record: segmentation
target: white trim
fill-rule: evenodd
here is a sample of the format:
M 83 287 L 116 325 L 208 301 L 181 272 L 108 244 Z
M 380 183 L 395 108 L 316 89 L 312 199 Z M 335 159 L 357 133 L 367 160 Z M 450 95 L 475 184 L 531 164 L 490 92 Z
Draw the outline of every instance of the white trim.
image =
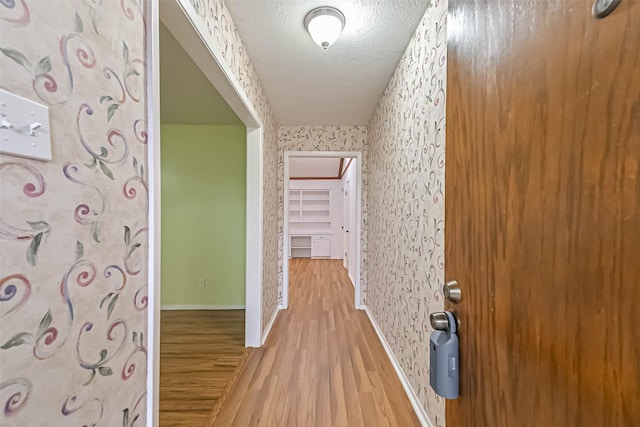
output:
M 272 316 L 264 332 L 262 339 L 261 344 L 264 345 L 274 324 L 278 314 L 281 309 L 280 305 L 279 307 L 277 307 Z
M 288 309 L 289 271 L 289 232 L 288 217 L 289 191 L 289 161 L 291 157 L 299 157 L 330 158 L 334 157 L 347 158 L 355 158 L 356 160 L 356 262 L 354 286 L 354 305 L 356 309 L 362 310 L 366 307 L 361 303 L 361 285 L 360 281 L 361 271 L 361 259 L 362 255 L 361 251 L 362 203 L 362 151 L 284 151 L 284 157 L 283 200 L 284 204 L 283 227 L 283 253 L 282 270 L 283 274 L 282 299 L 282 309 Z
M 263 127 L 253 128 L 247 127 L 246 156 L 247 154 L 246 171 L 246 274 L 245 304 L 247 308 L 245 315 L 245 347 L 261 347 L 262 317 L 262 288 L 263 266 L 263 193 Z
M 358 152 L 356 167 L 356 238 L 356 247 L 355 284 L 355 308 L 363 311 L 367 307 L 362 303 L 361 288 L 361 263 L 362 251 L 361 247 L 362 231 L 361 229 L 362 225 L 362 169 L 363 165 L 362 158 L 362 154 Z
M 395 371 L 403 387 L 420 422 L 423 427 L 432 427 L 434 426 L 420 402 L 417 395 L 413 389 L 387 341 L 378 325 L 368 307 L 365 306 L 365 311 Z
M 290 236 L 289 238 L 289 182 L 290 174 L 289 157 L 289 152 L 285 150 L 284 157 L 284 169 L 283 173 L 284 178 L 283 185 L 284 196 L 283 201 L 283 237 L 282 268 L 283 275 L 282 290 L 282 298 L 281 309 L 288 309 L 288 303 L 289 271 Z
M 149 199 L 148 225 L 149 229 L 148 240 L 148 270 L 147 343 L 148 350 L 147 359 L 146 397 L 147 409 L 146 417 L 148 426 L 159 426 L 159 420 L 160 313 L 160 287 L 161 273 L 160 269 L 161 241 L 160 232 L 161 226 L 160 177 L 160 92 L 159 67 L 159 4 L 157 0 L 145 0 L 145 19 L 149 26 L 147 33 L 147 65 L 146 69 L 147 87 L 146 91 L 147 103 L 148 138 L 147 151 Z
M 246 305 L 162 305 L 161 310 L 171 311 L 176 310 L 244 310 Z

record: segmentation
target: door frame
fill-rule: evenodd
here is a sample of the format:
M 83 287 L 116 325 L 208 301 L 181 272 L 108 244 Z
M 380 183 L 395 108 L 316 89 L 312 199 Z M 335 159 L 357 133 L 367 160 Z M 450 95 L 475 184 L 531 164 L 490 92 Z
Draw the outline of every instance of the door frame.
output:
M 281 309 L 288 309 L 289 279 L 289 213 L 288 215 L 290 174 L 289 161 L 292 158 L 300 157 L 323 158 L 356 158 L 356 253 L 355 278 L 354 305 L 356 309 L 364 310 L 366 306 L 362 305 L 361 296 L 360 270 L 361 264 L 361 228 L 362 192 L 362 151 L 284 151 L 284 157 L 283 202 L 283 230 L 282 275 L 283 279 L 282 286 L 282 302 Z
M 147 156 L 149 175 L 149 223 L 147 337 L 148 341 L 147 372 L 147 426 L 157 426 L 159 421 L 159 391 L 161 260 L 161 218 L 160 103 L 159 56 L 159 24 L 161 20 L 245 125 L 247 133 L 246 144 L 246 193 L 245 334 L 245 347 L 261 347 L 263 340 L 261 327 L 262 307 L 263 236 L 263 124 L 247 95 L 219 50 L 213 49 L 203 41 L 201 34 L 206 34 L 205 24 L 193 21 L 191 17 L 197 15 L 190 2 L 146 0 L 145 14 L 147 25 L 147 47 L 146 58 L 148 139 Z
M 350 179 L 344 181 L 344 185 L 342 186 L 343 212 L 343 224 L 346 224 L 342 227 L 343 231 L 342 239 L 343 243 L 343 252 L 345 252 L 345 258 L 343 258 L 343 266 L 348 270 L 349 250 L 344 246 L 350 246 L 350 239 L 346 236 L 348 236 L 344 231 L 345 227 L 348 227 L 351 221 L 350 214 L 351 216 L 350 207 L 350 192 L 347 192 L 347 187 L 350 187 Z M 340 171 L 341 176 L 344 171 Z

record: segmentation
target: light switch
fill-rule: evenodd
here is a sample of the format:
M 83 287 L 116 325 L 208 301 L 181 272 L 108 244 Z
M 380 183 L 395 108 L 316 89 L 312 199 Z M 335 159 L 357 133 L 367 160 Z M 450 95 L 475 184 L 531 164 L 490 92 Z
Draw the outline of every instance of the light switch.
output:
M 33 159 L 50 161 L 52 157 L 51 152 L 51 137 L 48 107 L 0 88 L 0 153 L 8 154 Z

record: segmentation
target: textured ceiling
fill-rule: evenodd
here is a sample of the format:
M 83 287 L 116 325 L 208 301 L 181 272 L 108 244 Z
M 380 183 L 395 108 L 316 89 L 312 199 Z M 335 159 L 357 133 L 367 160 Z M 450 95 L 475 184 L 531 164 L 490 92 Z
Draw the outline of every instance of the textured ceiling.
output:
M 225 0 L 272 107 L 278 123 L 282 125 L 367 125 L 381 96 L 410 40 L 426 10 L 429 0 Z M 326 50 L 314 44 L 303 25 L 303 19 L 307 12 L 318 6 L 333 6 L 339 8 L 346 17 L 345 29 L 337 42 Z
M 168 124 L 200 124 L 223 125 L 243 125 L 240 120 L 213 86 L 165 26 L 161 23 L 159 36 L 160 42 L 160 75 L 161 123 Z

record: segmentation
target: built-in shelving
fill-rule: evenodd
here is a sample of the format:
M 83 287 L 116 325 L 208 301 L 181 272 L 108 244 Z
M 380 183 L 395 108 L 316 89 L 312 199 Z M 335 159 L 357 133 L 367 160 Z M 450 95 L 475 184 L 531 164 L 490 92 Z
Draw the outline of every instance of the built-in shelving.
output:
M 329 189 L 323 190 L 314 189 L 310 190 L 290 190 L 289 195 L 289 233 L 293 235 L 298 234 L 307 233 L 330 232 L 331 228 L 331 193 Z
M 305 257 L 330 257 L 330 241 L 325 236 L 331 234 L 331 189 L 298 189 L 289 191 L 289 202 L 288 211 L 289 217 L 290 257 L 294 258 Z
M 290 249 L 292 258 L 309 257 L 311 256 L 311 235 L 307 236 L 291 236 L 290 241 Z

